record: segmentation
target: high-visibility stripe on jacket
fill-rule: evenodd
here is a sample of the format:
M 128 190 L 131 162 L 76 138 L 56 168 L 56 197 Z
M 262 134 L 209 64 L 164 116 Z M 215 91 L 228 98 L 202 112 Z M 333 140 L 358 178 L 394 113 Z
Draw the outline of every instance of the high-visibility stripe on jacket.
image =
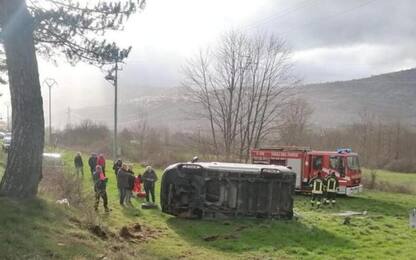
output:
M 315 194 L 322 194 L 323 192 L 323 181 L 320 179 L 318 178 L 314 180 L 313 183 L 312 193 Z
M 327 181 L 327 192 L 336 192 L 337 186 L 337 182 L 336 178 L 331 177 L 331 179 L 330 177 Z

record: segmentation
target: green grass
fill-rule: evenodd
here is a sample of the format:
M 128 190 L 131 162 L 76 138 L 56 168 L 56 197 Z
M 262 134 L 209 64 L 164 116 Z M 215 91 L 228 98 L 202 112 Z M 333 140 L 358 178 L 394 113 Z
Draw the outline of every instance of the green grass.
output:
M 94 257 L 99 248 L 103 243 L 88 232 L 71 223 L 70 218 L 75 214 L 69 210 L 64 210 L 50 202 L 43 200 L 21 201 L 12 201 L 1 198 L 0 203 L 1 212 L 0 217 L 0 253 L 1 259 L 35 259 L 58 258 L 63 259 L 69 257 L 82 256 L 88 258 Z
M 416 173 L 400 173 L 383 170 L 377 170 L 375 171 L 376 175 L 376 182 L 384 182 L 397 186 L 401 186 L 405 187 L 409 190 L 415 194 L 416 194 Z M 367 169 L 363 169 L 363 178 L 365 178 L 369 180 L 371 179 L 371 170 Z
M 335 208 L 311 209 L 308 196 L 295 196 L 295 211 L 299 215 L 298 219 L 290 221 L 248 219 L 214 220 L 185 220 L 166 215 L 157 210 L 145 210 L 139 209 L 141 201 L 134 201 L 135 209 L 121 208 L 118 204 L 118 196 L 114 174 L 111 168 L 113 162 L 107 161 L 109 205 L 114 210 L 107 216 L 100 207 L 99 219 L 101 223 L 115 233 L 123 226 L 135 223 L 140 223 L 156 231 L 156 238 L 146 242 L 126 245 L 140 256 L 130 256 L 131 259 L 264 259 L 416 259 L 416 230 L 411 230 L 408 226 L 408 213 L 416 204 L 415 195 L 410 195 L 379 192 L 365 192 L 354 198 L 342 197 L 338 199 L 338 204 Z M 102 241 L 85 230 L 71 223 L 70 218 L 82 214 L 73 209 L 64 209 L 47 200 L 40 200 L 19 203 L 0 198 L 0 258 L 33 258 L 90 259 L 104 253 L 110 256 L 113 241 Z M 350 225 L 343 225 L 344 218 L 331 214 L 347 210 L 360 211 L 368 210 L 368 215 L 352 217 Z M 86 175 L 84 179 L 85 189 L 92 189 L 89 171 L 85 166 Z M 67 165 L 72 166 L 73 153 L 66 153 L 64 158 Z M 393 177 L 385 172 L 385 179 L 407 178 L 406 174 Z M 217 236 L 215 241 L 204 241 L 207 236 Z M 143 172 L 142 168 L 137 165 L 133 168 L 136 173 Z M 159 195 L 159 184 L 155 194 Z M 161 176 L 161 171 L 157 170 L 158 175 Z M 407 179 L 403 182 L 415 181 Z
M 377 180 L 386 181 L 391 183 L 402 184 L 411 184 L 416 186 L 416 173 L 403 173 L 393 172 L 385 170 L 376 170 L 376 175 Z M 368 169 L 364 169 L 363 171 L 363 175 L 368 178 L 370 177 L 370 172 L 372 171 Z

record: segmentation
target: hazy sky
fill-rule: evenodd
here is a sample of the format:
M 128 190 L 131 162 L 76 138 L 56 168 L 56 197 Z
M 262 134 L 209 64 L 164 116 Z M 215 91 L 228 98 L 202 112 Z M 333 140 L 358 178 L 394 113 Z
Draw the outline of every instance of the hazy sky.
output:
M 416 67 L 416 18 L 414 14 L 416 7 L 416 1 L 408 0 L 266 0 L 147 0 L 146 9 L 131 18 L 123 32 L 109 34 L 110 39 L 117 40 L 121 46 L 132 46 L 133 50 L 121 74 L 120 89 L 122 101 L 141 88 L 178 86 L 182 78 L 180 68 L 186 59 L 196 53 L 198 49 L 208 46 L 216 41 L 224 32 L 233 29 L 255 33 L 259 31 L 273 33 L 286 40 L 293 53 L 294 71 L 306 83 L 353 79 L 412 67 Z M 41 78 L 54 77 L 60 86 L 53 90 L 53 104 L 61 111 L 71 108 L 108 104 L 112 102 L 112 89 L 103 78 L 103 73 L 96 68 L 80 64 L 73 68 L 61 62 L 58 68 L 40 59 Z M 45 103 L 49 102 L 46 95 Z

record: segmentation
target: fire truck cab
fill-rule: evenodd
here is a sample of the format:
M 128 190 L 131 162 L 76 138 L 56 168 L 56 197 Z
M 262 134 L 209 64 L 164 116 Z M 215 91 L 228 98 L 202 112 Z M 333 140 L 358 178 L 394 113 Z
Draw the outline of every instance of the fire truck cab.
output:
M 251 159 L 253 164 L 261 164 L 282 165 L 292 169 L 296 174 L 296 191 L 303 192 L 309 192 L 311 189 L 308 182 L 321 171 L 323 178 L 334 172 L 338 179 L 339 183 L 338 194 L 343 194 L 349 196 L 362 191 L 361 178 L 361 171 L 359 163 L 358 154 L 351 151 L 351 149 L 341 148 L 336 151 L 314 151 L 309 148 L 297 147 L 280 147 L 276 148 L 271 148 L 253 149 L 251 152 Z

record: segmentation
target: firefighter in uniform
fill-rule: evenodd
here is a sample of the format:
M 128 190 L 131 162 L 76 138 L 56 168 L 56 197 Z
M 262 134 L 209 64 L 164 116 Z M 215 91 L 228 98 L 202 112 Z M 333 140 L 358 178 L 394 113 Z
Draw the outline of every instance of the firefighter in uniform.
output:
M 324 187 L 324 181 L 325 181 L 322 177 L 322 173 L 319 171 L 317 175 L 318 176 L 316 176 L 310 180 L 309 184 L 312 186 L 312 197 L 311 202 L 312 208 L 314 205 L 316 199 L 316 205 L 318 209 L 320 207 L 323 195 Z
M 328 175 L 325 181 L 326 183 L 326 203 L 331 203 L 331 206 L 334 206 L 336 202 L 336 200 L 337 188 L 339 187 L 339 183 L 334 171 L 329 175 Z

